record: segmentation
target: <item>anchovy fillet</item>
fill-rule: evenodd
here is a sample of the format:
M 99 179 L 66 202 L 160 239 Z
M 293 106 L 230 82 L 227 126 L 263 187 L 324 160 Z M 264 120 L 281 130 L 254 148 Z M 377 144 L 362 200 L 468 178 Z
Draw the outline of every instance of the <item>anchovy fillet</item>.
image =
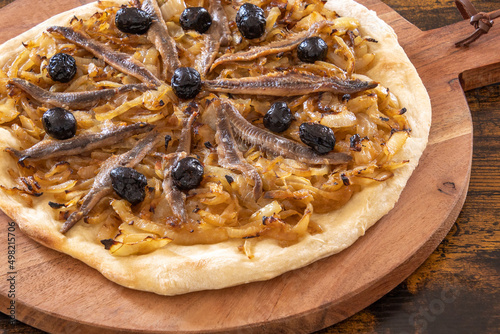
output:
M 167 166 L 164 170 L 164 179 L 162 186 L 166 199 L 171 208 L 173 215 L 182 222 L 187 222 L 187 216 L 185 204 L 186 195 L 173 184 L 171 173 L 172 169 L 180 160 L 184 158 L 190 153 L 191 143 L 191 130 L 194 122 L 199 114 L 199 112 L 195 110 L 191 115 L 184 126 L 179 139 L 179 144 L 177 149 L 173 156 L 170 156 L 170 163 L 167 162 Z
M 149 88 L 144 84 L 134 84 L 124 85 L 118 88 L 106 89 L 101 89 L 92 91 L 78 92 L 51 92 L 43 89 L 26 80 L 14 78 L 8 82 L 22 90 L 41 103 L 46 103 L 53 106 L 71 109 L 82 109 L 90 107 L 102 100 L 110 99 L 118 94 L 130 91 L 137 91 L 144 92 Z
M 95 149 L 112 145 L 132 136 L 151 131 L 155 125 L 144 123 L 135 123 L 135 124 L 111 129 L 107 129 L 100 133 L 82 134 L 66 140 L 44 140 L 25 150 L 20 151 L 10 148 L 5 149 L 15 155 L 19 158 L 19 163 L 22 164 L 24 160 L 29 159 L 37 160 L 38 159 L 47 159 L 65 156 L 77 155 L 83 153 L 95 150 Z
M 359 92 L 374 88 L 378 85 L 376 82 L 369 82 L 358 80 L 344 80 L 334 77 L 323 77 L 311 74 L 290 72 L 291 73 L 276 73 L 255 77 L 250 77 L 226 79 L 206 80 L 203 83 L 204 89 L 213 92 L 218 92 L 238 94 L 278 96 L 291 96 L 304 95 L 319 92 L 333 92 L 339 94 L 350 94 Z
M 248 178 L 254 180 L 253 197 L 256 202 L 261 197 L 263 188 L 262 180 L 257 170 L 245 160 L 242 153 L 237 149 L 237 145 L 229 122 L 223 110 L 220 106 L 216 106 L 216 102 L 213 102 L 211 106 L 217 107 L 217 120 L 216 126 L 217 130 L 215 138 L 218 146 L 217 145 L 218 161 L 221 166 L 228 169 L 234 169 L 239 171 Z
M 232 39 L 232 35 L 227 17 L 221 2 L 221 0 L 214 0 L 210 2 L 210 8 L 212 15 L 214 19 L 218 24 L 221 30 L 221 46 L 228 46 Z
M 104 44 L 92 39 L 91 37 L 84 32 L 74 30 L 68 27 L 52 26 L 47 29 L 48 32 L 61 34 L 66 39 L 82 47 L 97 57 L 104 60 L 106 63 L 123 72 L 137 78 L 148 85 L 150 87 L 154 88 L 161 85 L 161 81 L 141 63 L 128 54 L 116 51 L 113 50 Z
M 209 11 L 212 17 L 212 23 L 204 38 L 204 44 L 205 46 L 200 55 L 197 61 L 196 67 L 200 74 L 204 77 L 209 71 L 219 51 L 220 45 L 226 45 L 230 42 L 228 40 L 230 33 L 226 16 L 220 0 L 209 0 Z
M 246 61 L 250 61 L 267 55 L 276 54 L 293 50 L 297 46 L 307 38 L 311 37 L 324 27 L 328 25 L 333 25 L 334 23 L 330 21 L 320 21 L 312 25 L 308 30 L 290 35 L 289 37 L 283 40 L 272 42 L 263 46 L 254 47 L 249 50 L 230 54 L 226 54 L 218 58 L 213 64 L 210 69 L 211 71 L 221 64 L 229 62 Z
M 163 65 L 164 77 L 169 81 L 175 70 L 181 66 L 175 42 L 169 33 L 165 22 L 163 19 L 160 9 L 156 0 L 144 0 L 141 8 L 153 18 L 153 22 L 147 33 L 147 37 L 155 46 L 162 58 Z
M 227 119 L 231 124 L 236 135 L 246 142 L 259 147 L 265 151 L 270 153 L 310 164 L 324 164 L 335 165 L 347 163 L 352 159 L 349 155 L 342 153 L 329 153 L 325 155 L 319 155 L 310 148 L 306 146 L 276 135 L 272 133 L 259 128 L 253 125 L 245 119 L 231 103 L 225 101 L 221 107 Z
M 79 209 L 71 214 L 59 231 L 64 234 L 70 229 L 82 218 L 87 215 L 98 202 L 104 197 L 108 195 L 112 192 L 111 176 L 110 175 L 111 170 L 119 166 L 128 167 L 133 167 L 139 163 L 156 145 L 161 140 L 161 136 L 157 132 L 153 132 L 138 142 L 134 148 L 118 156 L 113 156 L 107 159 L 96 176 L 91 189 L 83 199 L 83 203 Z

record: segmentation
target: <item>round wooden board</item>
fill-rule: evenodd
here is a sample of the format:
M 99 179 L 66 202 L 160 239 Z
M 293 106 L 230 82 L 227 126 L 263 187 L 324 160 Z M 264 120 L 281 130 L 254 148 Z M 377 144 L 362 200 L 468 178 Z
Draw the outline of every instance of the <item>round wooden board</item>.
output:
M 139 332 L 143 333 L 256 332 L 308 332 L 320 329 L 342 320 L 367 306 L 391 290 L 419 266 L 437 246 L 449 230 L 459 213 L 466 196 L 472 159 L 472 125 L 469 111 L 458 76 L 465 69 L 471 78 L 474 68 L 494 65 L 495 53 L 479 46 L 498 43 L 499 37 L 487 36 L 472 49 L 454 49 L 453 42 L 470 33 L 470 27 L 464 22 L 431 32 L 422 32 L 377 0 L 359 1 L 373 9 L 396 30 L 404 47 L 428 88 L 433 104 L 433 122 L 429 144 L 417 169 L 409 181 L 396 207 L 373 227 L 351 247 L 339 254 L 319 261 L 307 267 L 287 273 L 269 281 L 253 283 L 221 290 L 197 292 L 173 297 L 167 297 L 128 289 L 108 281 L 95 270 L 72 258 L 39 245 L 16 230 L 16 319 L 50 332 L 63 333 Z M 64 1 L 18 0 L 0 11 L 0 26 L 3 32 L 2 40 L 7 40 L 50 16 L 89 1 Z M 6 312 L 9 302 L 8 268 L 3 260 L 0 278 L 0 304 L 2 312 Z M 5 226 L 0 232 L 1 238 L 6 241 L 8 216 L 2 215 L 0 219 Z M 2 243 L 3 254 L 7 254 L 6 244 Z M 36 17 L 26 16 L 26 13 L 38 13 Z M 478 79 L 483 85 L 490 82 Z

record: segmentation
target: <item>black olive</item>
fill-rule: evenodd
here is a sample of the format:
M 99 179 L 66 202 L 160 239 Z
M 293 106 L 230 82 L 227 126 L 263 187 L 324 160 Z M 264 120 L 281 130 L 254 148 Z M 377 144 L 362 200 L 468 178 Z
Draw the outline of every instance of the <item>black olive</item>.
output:
M 326 126 L 320 124 L 314 123 L 302 123 L 299 128 L 299 135 L 302 142 L 309 146 L 315 151 L 319 154 L 326 154 L 333 150 L 336 142 L 336 138 L 332 129 Z
M 328 47 L 325 41 L 319 37 L 310 37 L 301 42 L 297 48 L 297 53 L 298 57 L 301 61 L 309 63 L 313 63 L 316 61 L 321 61 L 325 59 L 328 51 Z
M 266 23 L 266 19 L 264 15 L 264 11 L 259 7 L 255 5 L 248 3 L 244 3 L 239 9 L 236 16 L 236 23 L 238 28 L 241 33 L 245 38 L 250 39 L 260 38 L 264 34 L 265 30 Z
M 145 176 L 141 173 L 131 168 L 127 167 L 117 167 L 111 170 L 110 175 L 114 191 L 122 198 L 128 201 L 133 205 L 137 204 L 143 201 L 145 197 L 145 188 L 147 184 L 147 180 Z
M 206 9 L 202 7 L 189 7 L 184 10 L 181 15 L 179 20 L 181 27 L 185 30 L 194 30 L 200 33 L 205 33 L 210 27 L 212 23 L 212 17 Z
M 133 7 L 125 7 L 117 11 L 115 18 L 115 24 L 117 28 L 121 31 L 125 33 L 136 34 L 140 35 L 145 34 L 148 30 L 152 23 L 151 17 L 144 11 L 140 9 Z
M 56 139 L 62 140 L 72 138 L 76 133 L 77 123 L 75 118 L 71 112 L 62 108 L 57 107 L 55 108 L 49 109 L 43 114 L 42 119 L 42 123 L 45 130 L 48 135 Z
M 63 53 L 58 53 L 51 57 L 48 66 L 48 72 L 50 77 L 55 81 L 66 83 L 72 80 L 76 73 L 77 69 L 76 61 L 71 55 Z
M 176 96 L 182 99 L 191 99 L 195 97 L 200 92 L 201 88 L 201 78 L 199 72 L 194 69 L 190 67 L 180 67 L 175 70 L 171 80 L 171 85 L 173 89 Z
M 285 102 L 275 102 L 267 112 L 263 119 L 264 126 L 268 129 L 272 131 L 277 133 L 282 132 L 286 130 L 290 127 L 292 120 L 292 114 L 289 108 Z
M 181 190 L 189 190 L 198 187 L 202 180 L 203 179 L 204 169 L 201 163 L 198 159 L 191 157 L 186 157 L 173 166 L 171 173 L 171 175 L 175 185 Z

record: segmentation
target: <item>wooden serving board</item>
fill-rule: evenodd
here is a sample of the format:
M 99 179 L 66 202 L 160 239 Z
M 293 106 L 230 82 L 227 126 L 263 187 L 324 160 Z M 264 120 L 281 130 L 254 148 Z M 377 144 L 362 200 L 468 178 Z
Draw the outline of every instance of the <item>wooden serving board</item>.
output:
M 472 33 L 472 27 L 465 21 L 432 31 L 422 32 L 378 0 L 360 0 L 394 28 L 403 46 L 424 81 L 432 100 L 433 116 L 429 144 L 417 169 L 409 181 L 396 207 L 347 250 L 303 268 L 264 282 L 258 282 L 221 290 L 197 292 L 173 297 L 166 297 L 124 288 L 105 279 L 97 271 L 70 257 L 46 248 L 29 239 L 16 229 L 16 316 L 19 320 L 46 331 L 57 333 L 114 333 L 137 332 L 145 333 L 256 332 L 274 332 L 293 333 L 314 331 L 341 321 L 379 299 L 413 272 L 434 250 L 452 226 L 462 207 L 468 187 L 472 155 L 472 122 L 462 87 L 469 89 L 500 81 L 499 45 L 500 35 L 496 28 L 469 48 L 457 49 L 453 43 Z M 0 11 L 1 42 L 15 36 L 51 16 L 91 1 L 81 0 L 18 0 Z M 0 284 L 0 310 L 5 313 L 10 302 L 6 259 L 1 261 Z M 7 227 L 8 217 L 1 215 L 1 253 L 6 254 Z

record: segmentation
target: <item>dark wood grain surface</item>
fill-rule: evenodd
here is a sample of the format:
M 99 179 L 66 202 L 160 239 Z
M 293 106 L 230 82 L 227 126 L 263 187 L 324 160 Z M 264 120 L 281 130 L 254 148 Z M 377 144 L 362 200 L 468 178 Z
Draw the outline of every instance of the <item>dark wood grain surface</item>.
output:
M 347 333 L 360 332 L 391 333 L 494 333 L 500 331 L 500 235 L 498 231 L 500 216 L 500 114 L 500 83 L 466 92 L 474 124 L 474 152 L 470 188 L 464 207 L 456 223 L 444 241 L 421 267 L 401 284 L 377 302 L 348 319 L 318 333 Z M 460 21 L 461 17 L 451 0 L 382 0 L 422 30 L 429 30 Z M 7 316 L 0 312 L 0 332 L 13 333 L 44 333 L 21 323 L 11 325 Z M 474 1 L 478 9 L 487 12 L 500 8 L 500 0 Z M 490 33 L 500 34 L 500 20 Z M 1 8 L 14 0 L 0 0 Z M 500 62 L 500 46 L 492 46 L 498 48 Z

